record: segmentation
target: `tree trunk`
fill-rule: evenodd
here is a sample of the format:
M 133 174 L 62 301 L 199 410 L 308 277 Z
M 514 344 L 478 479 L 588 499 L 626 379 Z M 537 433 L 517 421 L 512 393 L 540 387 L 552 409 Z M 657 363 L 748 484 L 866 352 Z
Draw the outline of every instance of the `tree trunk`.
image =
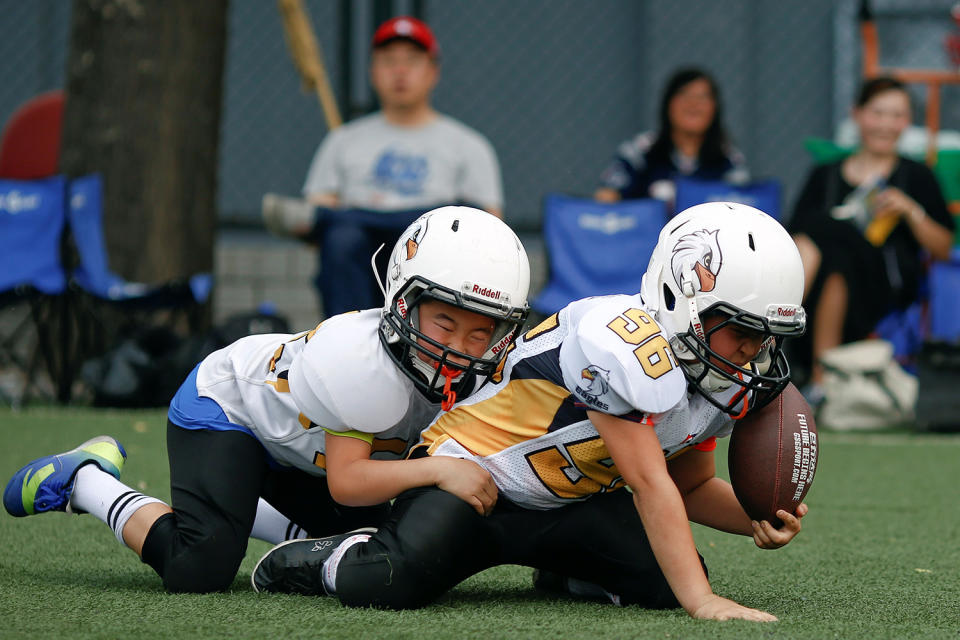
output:
M 217 158 L 226 34 L 227 0 L 75 0 L 73 7 L 61 168 L 68 177 L 101 172 L 104 184 L 104 227 L 111 269 L 126 279 L 154 284 L 212 270 L 216 209 Z

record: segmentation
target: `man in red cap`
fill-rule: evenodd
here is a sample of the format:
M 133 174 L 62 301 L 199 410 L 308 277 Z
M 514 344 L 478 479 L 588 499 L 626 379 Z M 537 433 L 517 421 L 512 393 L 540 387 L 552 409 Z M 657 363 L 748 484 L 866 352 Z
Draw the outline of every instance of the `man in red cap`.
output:
M 383 23 L 374 32 L 369 73 L 372 85 L 382 109 L 328 133 L 313 159 L 303 190 L 305 201 L 266 194 L 262 211 L 269 230 L 320 242 L 320 274 L 317 280 L 326 316 L 380 305 L 382 296 L 369 266 L 369 258 L 381 244 L 392 247 L 402 230 L 426 210 L 449 204 L 469 204 L 501 217 L 502 187 L 499 167 L 493 147 L 484 136 L 454 119 L 435 111 L 431 104 L 431 94 L 439 79 L 439 45 L 429 26 L 414 17 L 398 16 Z M 385 268 L 385 253 L 378 268 L 382 278 Z

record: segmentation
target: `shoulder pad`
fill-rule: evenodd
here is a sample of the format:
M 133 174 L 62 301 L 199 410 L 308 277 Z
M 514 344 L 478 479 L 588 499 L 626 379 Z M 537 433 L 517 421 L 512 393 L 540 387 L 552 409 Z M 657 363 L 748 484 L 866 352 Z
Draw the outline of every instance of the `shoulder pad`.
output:
M 648 413 L 661 413 L 673 407 L 686 392 L 686 381 L 669 346 L 665 333 L 641 304 L 638 296 L 613 296 L 597 300 L 598 304 L 584 314 L 565 339 L 561 349 L 560 357 L 565 383 L 572 393 L 591 408 L 616 415 L 637 411 Z
M 377 433 L 396 425 L 407 411 L 414 388 L 384 351 L 377 334 L 378 310 L 369 311 L 337 317 L 325 322 L 291 363 L 288 380 L 293 398 L 301 412 L 320 426 L 341 430 L 346 428 L 369 433 Z M 338 419 L 339 424 L 326 424 L 322 418 L 332 415 Z

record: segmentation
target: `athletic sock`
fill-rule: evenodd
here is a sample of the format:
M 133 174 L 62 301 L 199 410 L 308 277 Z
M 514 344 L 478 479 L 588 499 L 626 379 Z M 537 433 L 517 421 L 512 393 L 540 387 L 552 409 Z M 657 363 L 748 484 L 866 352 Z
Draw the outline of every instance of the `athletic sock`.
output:
M 79 513 L 84 512 L 89 513 L 110 526 L 119 541 L 125 545 L 122 534 L 124 526 L 135 511 L 150 503 L 164 503 L 160 500 L 143 494 L 129 487 L 92 463 L 78 469 L 69 504 L 72 511 Z
M 258 503 L 256 515 L 250 537 L 276 544 L 289 540 L 307 537 L 307 532 L 276 509 L 261 497 Z
M 323 576 L 322 576 L 324 587 L 329 595 L 336 595 L 336 577 L 339 564 L 346 551 L 355 544 L 368 541 L 371 537 L 370 534 L 356 534 L 345 539 L 331 554 L 323 563 Z

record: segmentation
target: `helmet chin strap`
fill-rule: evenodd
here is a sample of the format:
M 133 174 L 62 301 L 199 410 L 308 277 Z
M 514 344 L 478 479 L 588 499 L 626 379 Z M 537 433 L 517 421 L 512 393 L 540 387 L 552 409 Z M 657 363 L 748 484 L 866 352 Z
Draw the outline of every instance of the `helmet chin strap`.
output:
M 444 398 L 441 404 L 442 410 L 447 411 L 451 408 L 456 401 L 456 393 L 452 388 L 452 384 L 459 381 L 465 373 L 464 371 L 456 368 L 446 366 L 440 367 L 439 360 L 434 360 L 430 363 L 424 361 L 415 353 L 411 352 L 410 357 L 412 361 L 414 368 L 424 375 L 428 381 L 432 380 L 435 375 L 438 368 L 440 368 L 440 375 L 443 381 L 442 391 Z M 435 388 L 440 386 L 438 383 Z
M 414 368 L 424 375 L 429 380 L 433 378 L 439 365 L 438 359 L 431 359 L 431 362 L 427 362 L 418 356 L 415 352 L 411 351 L 410 358 L 413 364 Z M 464 371 L 449 367 L 444 366 L 441 372 L 441 376 L 446 376 L 445 370 L 451 372 L 454 383 L 463 375 Z
M 731 416 L 733 420 L 738 420 L 743 418 L 749 412 L 749 395 L 746 388 L 744 386 L 740 392 L 736 393 L 728 405 L 732 410 L 736 403 L 742 399 L 742 408 L 739 414 Z M 743 382 L 743 375 L 738 371 L 737 374 L 738 378 Z
M 374 274 L 374 278 L 380 290 L 384 297 L 385 301 L 387 296 L 383 281 L 382 281 L 376 265 L 376 257 L 385 246 L 385 244 L 381 244 L 372 255 L 370 263 Z
M 695 275 L 692 270 L 687 273 L 682 286 L 682 290 L 688 306 L 690 321 L 690 329 L 701 342 L 708 345 L 706 334 L 697 306 L 695 291 L 692 280 Z M 726 390 L 732 385 L 731 381 L 719 375 L 713 369 L 709 369 L 700 384 L 704 390 L 712 393 Z M 695 358 L 693 362 L 688 365 L 698 376 L 706 365 Z M 683 345 L 678 339 L 670 342 Z M 682 351 L 689 353 L 688 349 L 684 346 Z M 682 358 L 681 354 L 676 355 Z
M 690 326 L 697 338 L 706 343 L 706 337 L 704 328 L 698 312 L 694 287 L 691 279 L 694 275 L 691 269 L 683 283 L 682 290 L 688 306 L 690 321 Z
M 444 379 L 443 393 L 444 397 L 440 408 L 444 411 L 448 411 L 452 408 L 456 401 L 456 392 L 451 388 L 454 379 L 463 373 L 445 366 L 440 368 L 440 372 Z

